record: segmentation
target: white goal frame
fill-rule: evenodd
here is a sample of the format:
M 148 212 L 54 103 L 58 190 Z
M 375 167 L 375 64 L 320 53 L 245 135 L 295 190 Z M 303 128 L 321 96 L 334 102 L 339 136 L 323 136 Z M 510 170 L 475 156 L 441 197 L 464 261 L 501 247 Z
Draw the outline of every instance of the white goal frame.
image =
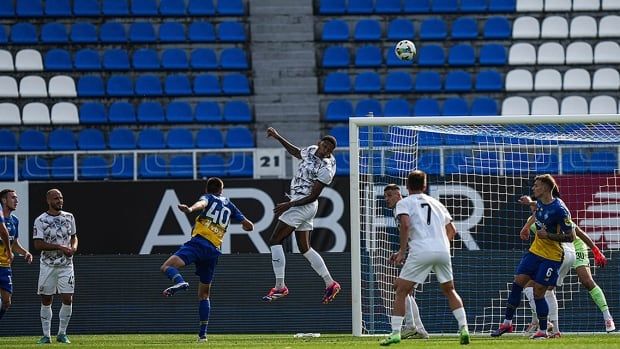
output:
M 620 114 L 593 114 L 589 115 L 539 115 L 517 116 L 489 116 L 435 117 L 353 117 L 349 118 L 350 191 L 351 262 L 352 314 L 352 336 L 362 336 L 362 307 L 360 234 L 361 226 L 360 220 L 361 212 L 359 204 L 360 196 L 360 163 L 358 158 L 360 147 L 359 128 L 367 126 L 400 126 L 433 125 L 481 125 L 536 124 L 614 123 L 620 123 Z M 369 145 L 372 146 L 372 137 L 369 137 Z

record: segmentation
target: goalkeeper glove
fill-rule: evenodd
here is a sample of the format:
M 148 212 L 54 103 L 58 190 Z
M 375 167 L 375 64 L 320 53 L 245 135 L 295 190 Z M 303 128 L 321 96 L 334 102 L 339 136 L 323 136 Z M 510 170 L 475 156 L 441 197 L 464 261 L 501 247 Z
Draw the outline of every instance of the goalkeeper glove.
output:
M 596 265 L 602 267 L 606 266 L 607 264 L 607 260 L 606 258 L 599 249 L 599 248 L 595 246 L 592 250 L 594 256 L 595 264 Z

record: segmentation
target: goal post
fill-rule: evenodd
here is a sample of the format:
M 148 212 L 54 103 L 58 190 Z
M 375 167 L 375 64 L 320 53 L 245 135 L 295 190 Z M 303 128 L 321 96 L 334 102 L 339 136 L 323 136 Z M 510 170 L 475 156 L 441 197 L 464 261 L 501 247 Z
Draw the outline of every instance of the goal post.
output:
M 620 264 L 617 257 L 620 243 L 620 115 L 548 115 L 542 116 L 428 117 L 355 117 L 349 119 L 352 309 L 352 331 L 354 336 L 389 333 L 393 296 L 392 284 L 399 270 L 388 263 L 389 256 L 398 247 L 398 234 L 392 213 L 383 202 L 383 188 L 390 183 L 399 184 L 404 197 L 408 194 L 405 186 L 407 174 L 416 168 L 429 173 L 429 194 L 443 202 L 451 213 L 459 234 L 452 244 L 453 266 L 456 289 L 463 299 L 471 332 L 487 333 L 496 327 L 502 319 L 515 268 L 530 242 L 518 239 L 519 230 L 529 215 L 529 209 L 516 202 L 521 195 L 531 195 L 532 178 L 537 174 L 551 173 L 559 183 L 561 197 L 570 209 L 573 219 L 605 253 L 610 263 L 605 270 L 599 271 L 590 258 L 594 279 L 604 292 L 611 312 L 620 314 Z M 572 270 L 562 287 L 557 288 L 562 331 L 595 332 L 605 330 L 601 313 Z M 423 322 L 430 333 L 456 333 L 456 323 L 445 299 L 441 294 L 435 276 L 431 275 L 424 284 L 417 286 L 416 297 Z M 525 302 L 517 311 L 514 321 L 517 331 L 522 331 L 532 318 Z

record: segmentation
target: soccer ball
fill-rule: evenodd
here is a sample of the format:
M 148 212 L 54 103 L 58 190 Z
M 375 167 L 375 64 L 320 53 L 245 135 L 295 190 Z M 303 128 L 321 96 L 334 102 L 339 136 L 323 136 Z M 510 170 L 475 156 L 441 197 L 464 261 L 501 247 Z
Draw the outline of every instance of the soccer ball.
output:
M 402 40 L 396 44 L 394 51 L 396 55 L 400 60 L 407 61 L 411 61 L 416 56 L 417 52 L 416 48 L 414 43 L 408 40 Z

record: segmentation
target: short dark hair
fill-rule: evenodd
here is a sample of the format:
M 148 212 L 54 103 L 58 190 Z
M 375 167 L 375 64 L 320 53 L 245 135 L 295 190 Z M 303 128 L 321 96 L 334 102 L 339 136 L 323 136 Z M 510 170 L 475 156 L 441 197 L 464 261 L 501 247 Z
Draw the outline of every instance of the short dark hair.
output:
M 383 192 L 391 190 L 395 190 L 400 191 L 400 187 L 396 184 L 393 183 L 386 185 Z
M 212 177 L 207 180 L 206 191 L 209 194 L 219 194 L 221 193 L 224 186 L 223 182 L 220 178 L 216 177 Z
M 332 144 L 334 148 L 334 150 L 337 146 L 337 143 L 336 138 L 330 135 L 326 135 L 321 138 L 321 141 L 326 141 Z
M 539 175 L 535 177 L 535 181 L 539 181 L 545 184 L 549 187 L 552 194 L 552 195 L 556 196 L 560 196 L 559 188 L 553 176 L 549 174 L 542 174 L 544 175 Z
M 16 191 L 13 189 L 2 189 L 4 190 L 0 191 L 0 199 L 6 199 L 8 194 Z
M 426 173 L 420 170 L 416 170 L 409 173 L 407 181 L 407 185 L 408 189 L 413 190 L 418 190 L 423 191 L 425 187 L 426 183 Z

